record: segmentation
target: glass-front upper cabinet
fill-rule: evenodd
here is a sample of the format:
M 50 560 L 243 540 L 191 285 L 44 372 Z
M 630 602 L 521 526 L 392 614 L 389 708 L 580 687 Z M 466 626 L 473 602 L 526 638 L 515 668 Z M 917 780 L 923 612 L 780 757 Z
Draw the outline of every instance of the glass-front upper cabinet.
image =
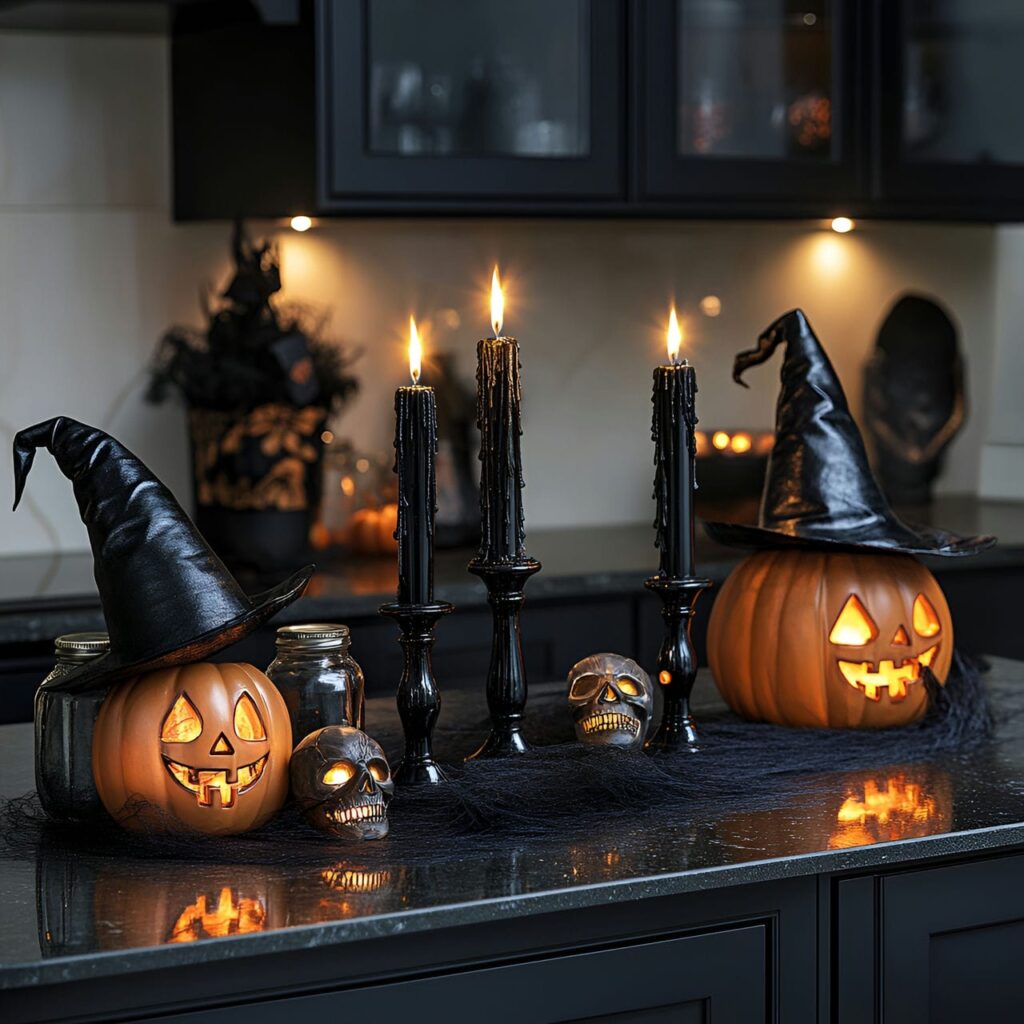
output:
M 732 207 L 755 201 L 762 211 L 766 200 L 807 201 L 821 210 L 821 200 L 855 196 L 859 185 L 853 81 L 856 39 L 852 4 L 839 0 L 646 0 L 642 7 L 638 55 L 640 97 L 637 105 L 643 165 L 638 176 L 642 198 L 665 202 L 710 199 Z
M 935 214 L 979 213 L 988 206 L 997 220 L 1024 211 L 1024 4 L 1019 0 L 902 0 L 877 8 L 876 38 L 880 56 L 880 135 L 878 187 L 881 200 L 898 200 L 904 210 L 908 204 L 931 206 Z
M 614 199 L 623 196 L 623 8 L 610 0 L 344 0 L 322 0 L 318 7 L 320 48 L 321 187 L 325 207 L 375 198 L 392 205 L 403 200 L 487 200 L 490 207 L 497 201 Z

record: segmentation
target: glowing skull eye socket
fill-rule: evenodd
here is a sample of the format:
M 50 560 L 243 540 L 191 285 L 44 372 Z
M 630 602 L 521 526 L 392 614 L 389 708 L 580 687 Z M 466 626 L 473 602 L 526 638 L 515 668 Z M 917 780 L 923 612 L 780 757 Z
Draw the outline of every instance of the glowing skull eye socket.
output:
M 912 618 L 914 631 L 921 637 L 933 637 L 941 631 L 941 626 L 934 608 L 923 594 L 919 594 L 916 598 L 913 607 Z
M 878 637 L 878 628 L 857 596 L 852 593 L 843 606 L 829 634 L 829 640 L 833 645 L 844 646 L 863 646 Z
M 236 703 L 234 714 L 234 726 L 237 736 L 241 739 L 249 741 L 266 740 L 266 732 L 254 701 L 248 693 L 243 693 Z
M 629 677 L 624 677 L 617 678 L 616 684 L 620 692 L 628 696 L 638 696 L 640 693 L 640 687 L 636 681 Z
M 603 683 L 602 677 L 591 674 L 577 677 L 573 682 L 570 691 L 570 697 L 576 699 L 584 699 L 593 695 Z
M 385 782 L 389 776 L 389 770 L 387 765 L 384 761 L 377 759 L 369 761 L 368 768 L 369 772 L 374 779 L 378 782 Z
M 350 762 L 342 760 L 332 763 L 325 771 L 323 777 L 323 782 L 328 785 L 341 786 L 352 780 L 355 776 L 356 772 L 355 766 Z
M 161 736 L 161 741 L 165 743 L 184 743 L 193 742 L 201 735 L 203 727 L 201 716 L 186 694 L 182 693 L 175 701 L 163 722 Z

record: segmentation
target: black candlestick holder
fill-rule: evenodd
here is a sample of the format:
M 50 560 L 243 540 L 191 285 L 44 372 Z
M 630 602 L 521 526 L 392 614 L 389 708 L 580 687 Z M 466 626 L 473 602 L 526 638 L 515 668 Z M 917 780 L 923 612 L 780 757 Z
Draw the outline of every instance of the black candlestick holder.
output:
M 655 576 L 645 580 L 645 586 L 657 594 L 662 602 L 662 615 L 665 626 L 664 636 L 657 662 L 657 679 L 663 695 L 662 719 L 655 733 L 645 742 L 645 749 L 654 753 L 697 748 L 697 729 L 690 710 L 690 698 L 697 671 L 697 659 L 690 635 L 692 613 L 700 593 L 711 585 L 711 580 L 693 577 L 678 578 Z
M 400 642 L 404 656 L 404 667 L 397 694 L 397 706 L 405 737 L 405 750 L 403 758 L 393 773 L 396 783 L 439 783 L 447 780 L 434 758 L 432 748 L 432 734 L 440 711 L 441 697 L 433 676 L 431 652 L 434 641 L 434 626 L 439 619 L 453 610 L 452 604 L 438 602 L 425 604 L 390 603 L 381 606 L 380 613 L 395 618 L 401 630 Z
M 528 579 L 542 568 L 540 563 L 532 559 L 508 563 L 471 562 L 467 569 L 485 582 L 493 616 L 493 633 L 491 657 L 486 686 L 487 701 L 491 719 L 491 732 L 481 747 L 466 759 L 509 756 L 526 752 L 529 747 L 521 732 L 521 723 L 527 699 L 527 687 L 521 643 L 520 610 L 524 600 L 524 588 Z

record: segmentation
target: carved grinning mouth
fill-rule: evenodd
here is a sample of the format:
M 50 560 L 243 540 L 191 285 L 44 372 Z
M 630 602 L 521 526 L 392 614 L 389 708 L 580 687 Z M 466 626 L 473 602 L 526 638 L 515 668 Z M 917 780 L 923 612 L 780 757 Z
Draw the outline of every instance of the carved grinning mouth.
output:
M 876 665 L 870 662 L 854 662 L 837 659 L 837 663 L 846 681 L 855 688 L 863 691 L 866 698 L 873 701 L 880 701 L 883 691 L 888 693 L 890 701 L 899 702 L 906 698 L 910 686 L 919 682 L 921 678 L 921 666 L 930 667 L 940 646 L 935 644 L 919 655 L 905 658 L 899 661 L 884 659 Z
M 631 716 L 616 712 L 594 712 L 582 721 L 581 726 L 585 734 L 590 734 L 603 732 L 628 731 L 634 736 L 638 735 L 640 727 L 640 722 Z
M 230 769 L 198 769 L 176 762 L 164 755 L 165 766 L 172 777 L 185 790 L 195 794 L 199 805 L 208 807 L 213 805 L 214 794 L 219 794 L 221 807 L 229 808 L 234 805 L 236 794 L 242 794 L 252 787 L 260 779 L 270 755 L 266 754 L 255 762 L 237 769 L 237 776 L 235 780 L 230 779 Z

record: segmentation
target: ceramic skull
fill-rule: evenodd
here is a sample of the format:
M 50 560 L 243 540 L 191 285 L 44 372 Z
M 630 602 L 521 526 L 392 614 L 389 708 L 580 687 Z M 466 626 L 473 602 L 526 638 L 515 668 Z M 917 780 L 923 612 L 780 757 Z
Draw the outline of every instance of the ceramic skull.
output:
M 394 793 L 394 784 L 384 752 L 377 742 L 360 730 L 347 726 L 328 726 L 306 736 L 293 753 L 290 765 L 292 792 L 310 824 L 324 832 L 345 839 L 374 839 L 383 837 L 388 833 L 387 807 Z
M 653 709 L 653 686 L 647 673 L 633 660 L 616 654 L 601 653 L 589 656 L 576 663 L 569 672 L 569 702 L 578 740 L 590 744 L 626 747 L 638 747 L 642 745 L 650 722 Z

